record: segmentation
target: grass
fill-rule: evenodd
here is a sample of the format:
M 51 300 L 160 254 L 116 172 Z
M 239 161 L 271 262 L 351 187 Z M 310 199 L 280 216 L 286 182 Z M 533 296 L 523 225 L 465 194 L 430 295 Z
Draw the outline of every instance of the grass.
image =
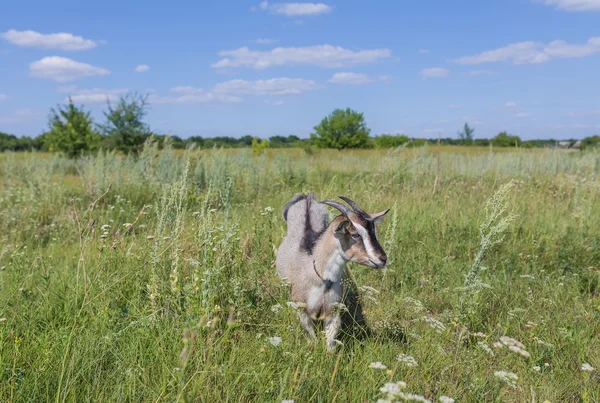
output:
M 462 401 L 599 402 L 600 394 L 600 153 L 545 150 L 456 149 L 451 147 L 357 152 L 274 150 L 256 157 L 248 150 L 159 151 L 149 144 L 138 160 L 109 153 L 74 161 L 47 154 L 0 154 L 0 402 L 132 401 L 317 401 L 321 402 L 376 401 L 387 396 L 379 390 L 388 382 L 406 381 L 405 392 L 436 401 L 443 395 Z M 342 335 L 343 346 L 337 354 L 327 354 L 322 336 L 318 345 L 307 344 L 294 308 L 287 306 L 289 289 L 277 278 L 274 265 L 276 249 L 285 231 L 280 209 L 296 192 L 311 190 L 324 199 L 346 194 L 370 212 L 392 207 L 378 235 L 388 254 L 389 267 L 382 271 L 349 264 L 373 336 L 363 339 Z M 506 183 L 512 183 L 499 202 L 516 216 L 504 224 L 502 242 L 488 242 L 483 253 L 480 226 L 490 220 L 485 203 Z M 467 275 L 476 271 L 478 287 L 464 287 Z M 509 350 L 512 340 L 516 339 L 524 346 Z M 369 368 L 372 362 L 381 362 L 387 369 Z

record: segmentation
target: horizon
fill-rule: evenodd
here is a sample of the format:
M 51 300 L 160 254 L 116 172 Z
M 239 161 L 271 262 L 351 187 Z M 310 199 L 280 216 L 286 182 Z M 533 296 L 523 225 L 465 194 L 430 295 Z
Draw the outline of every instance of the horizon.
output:
M 99 5 L 62 1 L 51 4 L 38 0 L 26 4 L 5 4 L 0 22 L 0 74 L 4 79 L 0 87 L 0 132 L 34 138 L 47 129 L 47 113 L 71 96 L 76 105 L 83 104 L 98 124 L 102 122 L 107 98 L 113 103 L 128 91 L 149 94 L 150 109 L 145 121 L 159 134 L 171 133 L 187 140 L 190 136 L 239 138 L 248 135 L 264 138 L 293 135 L 308 139 L 313 127 L 335 109 L 349 107 L 363 114 L 372 137 L 383 134 L 402 134 L 415 139 L 456 138 L 465 121 L 475 128 L 474 139 L 492 138 L 504 130 L 526 141 L 579 139 L 600 134 L 600 82 L 596 77 L 600 67 L 600 0 L 508 0 L 500 4 L 465 0 L 449 5 L 431 1 L 412 4 L 388 0 L 374 4 L 356 1 L 292 2 L 249 1 L 203 5 L 181 2 L 163 6 L 149 5 L 137 0 L 126 3 L 109 0 Z

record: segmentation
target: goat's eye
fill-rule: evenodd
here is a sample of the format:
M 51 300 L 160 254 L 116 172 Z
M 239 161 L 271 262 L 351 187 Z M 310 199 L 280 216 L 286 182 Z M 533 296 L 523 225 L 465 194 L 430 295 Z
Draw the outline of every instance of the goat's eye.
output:
M 353 234 L 351 235 L 353 239 L 360 239 L 361 237 L 360 235 L 355 233 L 356 234 Z

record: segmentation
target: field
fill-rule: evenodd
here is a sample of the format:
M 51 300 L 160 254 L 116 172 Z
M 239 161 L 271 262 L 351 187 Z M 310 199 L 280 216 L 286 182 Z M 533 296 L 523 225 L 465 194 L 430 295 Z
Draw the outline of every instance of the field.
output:
M 249 150 L 197 150 L 178 152 L 147 146 L 138 159 L 108 153 L 73 161 L 51 154 L 1 154 L 0 162 L 0 402 L 154 402 L 159 401 L 370 402 L 394 397 L 395 386 L 384 384 L 404 381 L 407 387 L 395 398 L 440 400 L 443 395 L 464 402 L 599 402 L 600 394 L 600 153 L 539 150 L 433 147 L 384 151 L 274 150 L 256 156 Z M 293 307 L 287 305 L 289 288 L 278 279 L 274 265 L 276 249 L 286 230 L 280 210 L 295 193 L 313 190 L 320 199 L 348 195 L 369 212 L 392 208 L 379 229 L 379 238 L 388 255 L 388 268 L 380 271 L 350 263 L 347 271 L 356 284 L 354 297 L 362 303 L 369 332 L 341 334 L 338 353 L 327 353 L 322 334 L 318 344 L 308 343 Z

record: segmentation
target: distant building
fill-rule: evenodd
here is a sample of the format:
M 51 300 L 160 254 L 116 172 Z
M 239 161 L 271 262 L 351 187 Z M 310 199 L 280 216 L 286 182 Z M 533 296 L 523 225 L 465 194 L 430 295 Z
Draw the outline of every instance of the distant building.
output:
M 554 148 L 567 149 L 580 149 L 581 145 L 581 141 L 558 141 L 555 146 Z

